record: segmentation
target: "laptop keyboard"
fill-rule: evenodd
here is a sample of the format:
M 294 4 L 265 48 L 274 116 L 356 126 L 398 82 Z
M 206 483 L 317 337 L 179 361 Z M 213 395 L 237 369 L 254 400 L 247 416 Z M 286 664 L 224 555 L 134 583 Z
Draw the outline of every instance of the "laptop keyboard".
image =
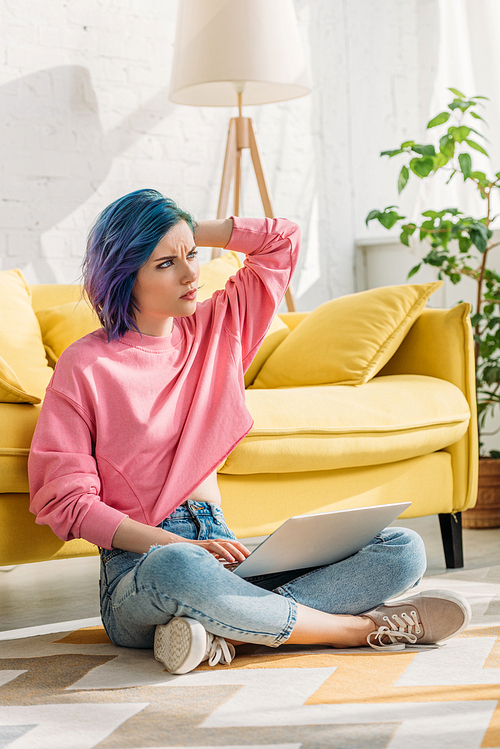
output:
M 224 564 L 225 569 L 230 570 L 228 571 L 233 571 L 242 563 L 238 562 L 236 562 L 232 563 Z

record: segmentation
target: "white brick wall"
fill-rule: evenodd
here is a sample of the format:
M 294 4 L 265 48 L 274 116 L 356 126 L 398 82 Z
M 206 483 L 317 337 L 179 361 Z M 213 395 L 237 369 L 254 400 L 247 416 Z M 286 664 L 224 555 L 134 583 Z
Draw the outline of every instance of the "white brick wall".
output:
M 172 197 L 198 218 L 215 217 L 228 121 L 237 112 L 227 109 L 186 107 L 169 103 L 168 90 L 175 32 L 177 0 L 0 0 L 0 268 L 21 267 L 30 282 L 76 282 L 88 228 L 97 213 L 115 198 L 139 187 L 154 187 Z M 379 151 L 396 145 L 408 132 L 415 133 L 425 123 L 436 53 L 433 26 L 438 0 L 295 0 L 301 31 L 313 70 L 314 90 L 311 96 L 285 103 L 247 108 L 244 113 L 253 117 L 275 212 L 300 222 L 304 239 L 302 259 L 294 282 L 299 309 L 309 309 L 330 298 L 354 290 L 354 238 L 365 235 L 364 218 L 370 208 L 396 202 L 396 166 L 379 158 Z M 263 215 L 248 157 L 244 164 L 243 213 Z

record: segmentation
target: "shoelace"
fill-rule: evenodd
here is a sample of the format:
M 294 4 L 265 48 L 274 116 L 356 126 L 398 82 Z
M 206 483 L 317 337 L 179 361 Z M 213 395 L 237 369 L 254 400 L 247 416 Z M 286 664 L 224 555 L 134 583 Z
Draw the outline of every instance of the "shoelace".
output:
M 417 641 L 417 636 L 422 632 L 416 611 L 411 611 L 409 616 L 406 612 L 402 612 L 401 616 L 394 614 L 390 617 L 386 615 L 382 619 L 390 626 L 382 625 L 378 629 L 367 636 L 367 642 L 373 648 L 378 650 L 395 651 L 400 651 L 405 649 L 407 643 L 414 646 Z M 417 646 L 424 649 L 429 646 Z M 407 642 L 401 642 L 402 639 Z
M 224 638 L 207 633 L 208 635 L 207 650 L 208 662 L 209 666 L 214 666 L 219 663 L 229 665 L 235 656 L 235 649 L 233 645 L 226 642 Z

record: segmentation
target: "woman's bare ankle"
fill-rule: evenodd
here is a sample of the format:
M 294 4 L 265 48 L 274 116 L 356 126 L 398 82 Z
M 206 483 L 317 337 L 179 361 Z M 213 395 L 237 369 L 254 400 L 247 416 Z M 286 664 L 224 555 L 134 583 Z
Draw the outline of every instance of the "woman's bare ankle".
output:
M 336 648 L 344 648 L 365 646 L 367 643 L 367 637 L 373 629 L 373 623 L 368 617 L 349 615 L 335 615 L 336 623 L 333 634 L 331 645 Z
M 337 648 L 359 647 L 365 645 L 367 636 L 373 629 L 373 623 L 369 618 L 362 616 L 330 614 L 305 607 L 299 604 L 297 611 L 297 618 L 295 626 L 287 642 L 291 644 L 311 644 L 324 645 Z

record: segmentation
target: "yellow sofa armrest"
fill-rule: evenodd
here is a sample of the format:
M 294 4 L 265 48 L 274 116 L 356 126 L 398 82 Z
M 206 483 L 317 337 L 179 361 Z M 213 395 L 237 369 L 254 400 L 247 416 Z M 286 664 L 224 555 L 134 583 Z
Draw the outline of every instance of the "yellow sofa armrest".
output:
M 469 405 L 471 416 L 468 431 L 461 440 L 445 449 L 451 454 L 454 479 L 454 511 L 459 512 L 475 505 L 477 493 L 478 469 L 478 445 L 475 379 L 474 344 L 470 318 L 470 304 L 462 303 L 451 309 L 425 309 L 410 330 L 399 348 L 378 376 L 398 374 L 413 374 L 426 375 L 446 380 L 457 386 L 463 393 Z
M 451 382 L 461 389 L 466 396 L 471 394 L 475 387 L 474 356 L 472 331 L 470 323 L 470 305 L 464 302 L 450 309 L 424 309 L 393 356 L 380 372 L 378 376 L 397 374 L 416 374 L 436 377 Z

